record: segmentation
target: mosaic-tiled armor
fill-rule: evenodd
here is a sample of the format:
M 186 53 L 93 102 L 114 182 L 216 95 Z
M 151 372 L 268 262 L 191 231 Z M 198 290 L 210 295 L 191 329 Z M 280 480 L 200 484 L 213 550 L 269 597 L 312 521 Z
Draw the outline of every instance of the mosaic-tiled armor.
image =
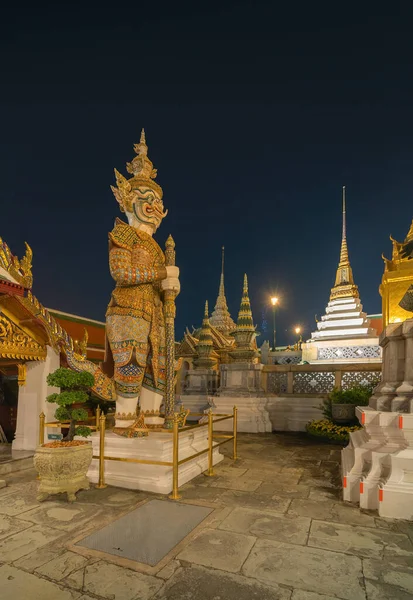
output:
M 109 235 L 109 261 L 111 274 L 116 283 L 106 314 L 106 333 L 114 361 L 114 379 L 117 396 L 134 397 L 140 394 L 141 386 L 163 394 L 165 387 L 165 330 L 160 281 L 166 278 L 165 258 L 163 252 L 153 238 L 144 231 L 140 231 L 117 219 L 115 227 Z

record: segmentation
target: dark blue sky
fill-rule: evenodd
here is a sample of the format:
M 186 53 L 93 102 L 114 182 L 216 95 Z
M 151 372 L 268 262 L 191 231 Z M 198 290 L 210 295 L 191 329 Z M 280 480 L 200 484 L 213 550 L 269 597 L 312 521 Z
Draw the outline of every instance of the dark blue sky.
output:
M 181 337 L 185 325 L 200 324 L 205 298 L 213 308 L 218 290 L 221 246 L 226 246 L 226 291 L 231 314 L 236 318 L 242 291 L 243 272 L 248 272 L 254 319 L 261 329 L 262 309 L 275 289 L 281 300 L 278 316 L 278 343 L 290 343 L 294 336 L 289 332 L 296 323 L 302 324 L 308 337 L 327 303 L 339 256 L 341 228 L 341 186 L 347 185 L 349 251 L 355 277 L 365 309 L 369 314 L 382 311 L 378 289 L 383 269 L 381 253 L 392 253 L 388 235 L 403 239 L 413 218 L 412 13 L 411 2 L 318 3 L 298 2 L 291 4 L 230 1 L 224 3 L 155 3 L 142 9 L 139 3 L 101 5 L 75 10 L 58 3 L 17 7 L 3 14 L 1 40 L 0 136 L 1 210 L 0 234 L 20 256 L 26 239 L 34 250 L 34 291 L 44 305 L 103 321 L 113 284 L 108 271 L 107 234 L 119 212 L 109 187 L 114 182 L 113 167 L 126 174 L 125 163 L 130 160 L 142 126 L 146 129 L 149 155 L 157 169 L 169 213 L 156 237 L 162 245 L 170 232 L 175 238 L 182 289 L 177 305 L 177 335 Z

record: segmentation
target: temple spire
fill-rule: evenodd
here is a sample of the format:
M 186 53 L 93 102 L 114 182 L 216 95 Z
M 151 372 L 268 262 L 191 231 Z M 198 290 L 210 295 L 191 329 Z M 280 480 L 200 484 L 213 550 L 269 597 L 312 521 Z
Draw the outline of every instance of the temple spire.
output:
M 244 273 L 243 293 L 237 322 L 237 329 L 247 331 L 255 331 L 255 327 L 253 323 L 253 319 L 248 291 L 248 282 L 247 275 Z
M 214 347 L 209 318 L 208 301 L 206 301 L 205 304 L 204 315 L 198 343 L 196 348 L 197 354 L 195 361 L 195 365 L 200 368 L 216 368 L 218 363 L 218 356 L 214 349 Z
M 228 334 L 235 329 L 235 324 L 230 315 L 225 294 L 224 279 L 224 246 L 222 246 L 222 261 L 219 291 L 215 307 L 210 320 L 211 325 L 224 334 Z
M 352 270 L 349 259 L 346 232 L 346 203 L 345 186 L 343 186 L 342 191 L 342 235 L 339 264 L 336 273 L 335 284 L 331 291 L 330 300 L 340 297 L 359 297 L 358 289 L 354 282 Z

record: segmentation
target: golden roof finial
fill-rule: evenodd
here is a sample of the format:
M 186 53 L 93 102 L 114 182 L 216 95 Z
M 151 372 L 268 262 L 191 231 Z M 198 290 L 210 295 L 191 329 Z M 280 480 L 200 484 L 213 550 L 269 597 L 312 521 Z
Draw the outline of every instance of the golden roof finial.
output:
M 244 278 L 243 289 L 244 294 L 248 294 L 248 283 L 247 274 L 244 274 Z
M 141 144 L 145 144 L 146 146 L 146 141 L 145 132 L 144 128 L 142 128 L 141 133 L 140 142 Z
M 204 316 L 208 318 L 209 317 L 208 300 L 206 300 L 205 305 Z

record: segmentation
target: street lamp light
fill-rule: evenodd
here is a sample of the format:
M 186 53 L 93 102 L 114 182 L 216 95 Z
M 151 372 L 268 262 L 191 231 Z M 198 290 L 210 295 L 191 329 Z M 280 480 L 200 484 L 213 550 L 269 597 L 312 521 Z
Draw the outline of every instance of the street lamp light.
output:
M 276 344 L 276 331 L 275 316 L 275 312 L 276 306 L 278 302 L 278 297 L 271 297 L 271 303 L 273 307 L 273 342 L 274 350 L 275 352 Z
M 296 343 L 296 348 L 297 350 L 301 350 L 302 339 L 301 332 L 301 327 L 297 326 L 296 326 L 294 330 L 297 336 L 299 336 L 299 338 Z

